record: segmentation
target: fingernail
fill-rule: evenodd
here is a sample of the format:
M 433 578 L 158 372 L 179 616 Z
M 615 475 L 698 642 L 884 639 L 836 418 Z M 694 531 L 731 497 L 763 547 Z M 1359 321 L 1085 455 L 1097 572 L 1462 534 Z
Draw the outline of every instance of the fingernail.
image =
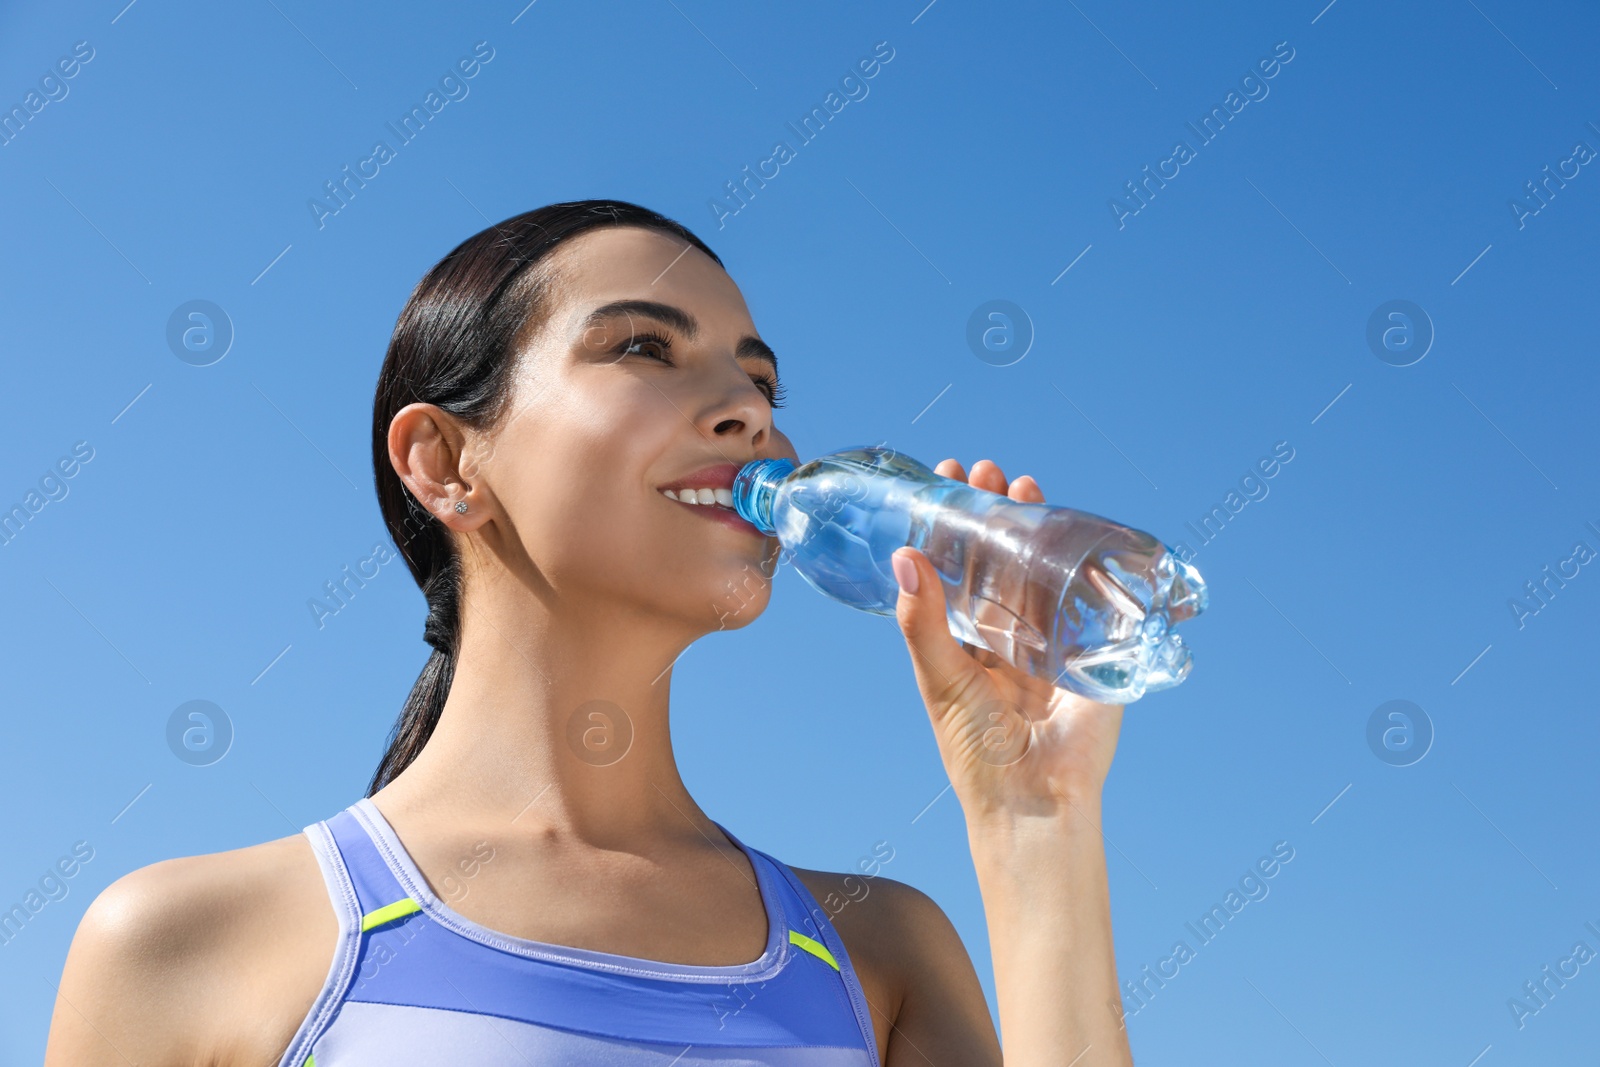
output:
M 891 558 L 891 565 L 896 579 L 900 587 L 908 594 L 914 595 L 918 592 L 919 578 L 917 570 L 913 562 L 906 556 L 902 555 L 897 551 Z

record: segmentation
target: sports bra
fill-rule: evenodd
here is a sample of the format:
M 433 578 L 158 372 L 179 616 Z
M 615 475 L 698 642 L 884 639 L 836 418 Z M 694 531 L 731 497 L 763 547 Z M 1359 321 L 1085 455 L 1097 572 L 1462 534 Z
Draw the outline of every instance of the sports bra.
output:
M 751 861 L 767 916 L 768 938 L 760 958 L 742 965 L 708 966 L 670 963 L 522 939 L 488 929 L 460 915 L 435 895 L 379 809 L 365 797 L 333 817 L 305 827 L 338 917 L 339 943 L 322 989 L 279 1062 L 279 1067 L 397 1067 L 451 1063 L 487 1067 L 552 1067 L 579 1063 L 611 1067 L 880 1067 L 866 999 L 843 944 L 823 909 L 787 866 L 722 830 Z

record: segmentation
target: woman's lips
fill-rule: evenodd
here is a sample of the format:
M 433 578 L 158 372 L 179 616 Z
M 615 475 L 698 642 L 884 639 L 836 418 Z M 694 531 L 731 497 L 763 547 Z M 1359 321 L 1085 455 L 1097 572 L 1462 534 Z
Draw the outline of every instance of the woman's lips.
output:
M 723 463 L 706 467 L 668 483 L 658 486 L 658 490 L 677 490 L 687 487 L 731 490 L 741 465 L 731 463 Z
M 736 511 L 717 505 L 690 504 L 679 501 L 668 501 L 680 508 L 699 512 L 705 517 L 729 527 L 742 531 L 764 540 L 767 535 L 739 515 Z

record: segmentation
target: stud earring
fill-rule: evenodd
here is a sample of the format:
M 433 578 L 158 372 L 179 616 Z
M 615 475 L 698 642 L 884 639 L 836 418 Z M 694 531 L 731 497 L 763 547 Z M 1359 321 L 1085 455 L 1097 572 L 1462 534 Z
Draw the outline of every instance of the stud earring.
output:
M 458 501 L 454 506 L 457 513 L 465 514 L 469 508 L 467 502 L 463 500 L 464 501 Z

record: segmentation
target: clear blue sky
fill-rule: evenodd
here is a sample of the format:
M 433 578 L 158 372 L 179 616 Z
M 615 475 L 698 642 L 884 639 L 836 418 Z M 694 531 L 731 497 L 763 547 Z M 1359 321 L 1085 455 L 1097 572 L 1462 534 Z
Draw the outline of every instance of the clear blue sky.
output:
M 427 266 L 486 223 L 553 201 L 609 195 L 680 218 L 722 255 L 783 364 L 792 403 L 780 419 L 803 456 L 880 439 L 924 460 L 989 458 L 1038 478 L 1049 497 L 1194 546 L 1213 606 L 1188 629 L 1197 664 L 1189 682 L 1130 707 L 1105 803 L 1117 956 L 1125 980 L 1191 946 L 1127 1024 L 1141 1064 L 1550 1064 L 1590 1055 L 1600 1037 L 1600 964 L 1585 965 L 1519 1021 L 1507 1002 L 1585 943 L 1600 953 L 1594 665 L 1600 588 L 1594 309 L 1600 245 L 1600 16 L 1578 2 L 1521 8 L 1501 0 L 1206 5 L 836 3 L 791 10 L 695 0 L 365 5 L 97 0 L 0 11 L 0 108 L 22 108 L 0 149 L 5 413 L 0 506 L 41 504 L 0 549 L 0 647 L 5 648 L 2 905 L 18 902 L 80 840 L 94 853 L 0 952 L 0 1063 L 37 1063 L 71 931 L 95 894 L 121 874 L 166 857 L 235 848 L 295 831 L 358 798 L 424 655 L 422 595 L 395 561 L 319 630 L 306 603 L 385 538 L 366 457 L 372 386 L 396 313 Z M 846 869 L 884 840 L 896 851 L 884 874 L 923 888 L 951 914 L 993 995 L 983 916 L 964 837 L 894 623 L 828 603 L 789 573 L 760 623 L 691 648 L 676 672 L 675 727 L 687 781 L 707 810 L 748 841 L 796 865 Z M 235 735 L 220 762 L 191 767 L 168 748 L 168 719 L 194 699 L 222 707 Z M 992 299 L 1023 308 L 1034 337 L 1023 359 L 977 358 L 967 320 Z M 176 357 L 168 318 L 195 299 L 221 307 L 234 333 L 223 359 Z M 1294 853 L 1208 944 L 1187 929 L 1281 841 Z M 1423 758 L 1368 744 L 1369 719 L 1391 700 L 1420 707 L 1433 733 Z M 1431 321 L 1432 346 L 1370 347 L 1368 319 L 1400 299 Z M 308 206 L 347 165 L 372 175 L 336 213 Z M 747 165 L 770 174 L 736 214 L 710 206 Z M 434 90 L 439 109 L 408 144 L 387 128 Z M 1242 484 L 1231 517 L 1203 548 L 1188 530 Z M 780 647 L 826 669 L 773 677 L 755 666 Z M 808 143 L 789 128 L 833 93 L 839 110 Z M 493 57 L 465 81 L 440 82 L 481 41 Z M 890 58 L 863 81 L 841 81 L 877 48 Z M 1549 167 L 1546 199 L 1510 206 Z M 1219 107 L 1209 144 L 1189 127 Z M 1292 459 L 1248 481 L 1279 445 Z

